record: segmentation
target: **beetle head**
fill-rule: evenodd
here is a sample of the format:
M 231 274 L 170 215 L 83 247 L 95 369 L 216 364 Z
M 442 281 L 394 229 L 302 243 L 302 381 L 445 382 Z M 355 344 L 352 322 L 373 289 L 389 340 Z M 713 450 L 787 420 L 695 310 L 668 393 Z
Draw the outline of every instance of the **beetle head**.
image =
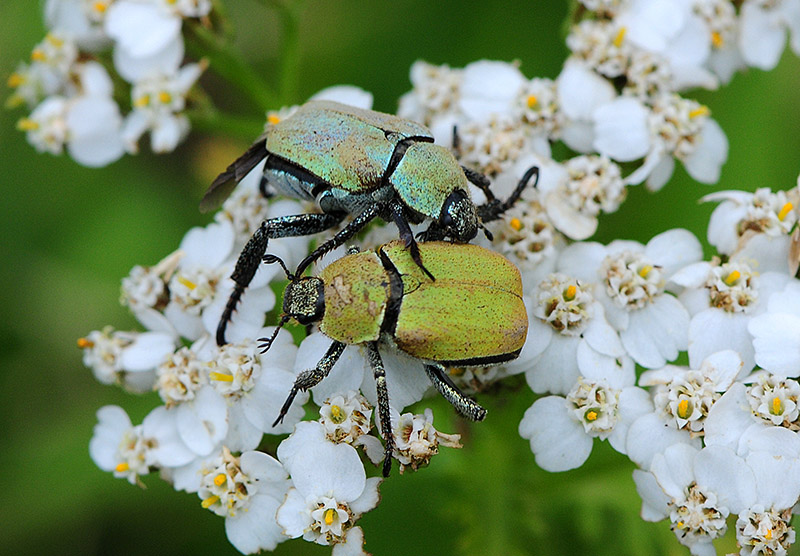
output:
M 306 325 L 321 319 L 324 313 L 324 284 L 321 279 L 314 277 L 301 277 L 289 282 L 284 293 L 283 310 L 285 314 L 295 319 L 301 324 Z
M 457 189 L 448 196 L 443 205 L 439 219 L 440 225 L 446 230 L 446 234 L 459 242 L 468 242 L 474 238 L 477 234 L 478 224 L 478 219 L 476 209 L 470 198 L 464 190 Z

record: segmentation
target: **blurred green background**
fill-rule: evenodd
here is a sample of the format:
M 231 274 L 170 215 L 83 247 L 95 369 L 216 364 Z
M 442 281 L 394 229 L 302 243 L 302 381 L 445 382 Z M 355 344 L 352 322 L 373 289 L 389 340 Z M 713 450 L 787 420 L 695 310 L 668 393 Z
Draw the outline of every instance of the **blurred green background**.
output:
M 119 403 L 137 423 L 158 402 L 155 395 L 134 397 L 97 383 L 82 365 L 75 339 L 109 323 L 122 330 L 137 326 L 118 302 L 120 280 L 134 264 L 152 264 L 176 247 L 188 228 L 209 221 L 196 207 L 207 184 L 247 142 L 194 133 L 173 155 L 157 157 L 144 152 L 97 171 L 80 167 L 68 158 L 37 154 L 14 128 L 21 111 L 0 110 L 0 150 L 3 192 L 0 207 L 2 299 L 0 306 L 0 420 L 7 425 L 0 431 L 0 553 L 57 555 L 237 554 L 226 540 L 222 520 L 200 507 L 197 496 L 174 492 L 156 477 L 147 477 L 145 491 L 98 470 L 89 458 L 87 447 L 99 406 Z M 368 550 L 376 554 L 687 554 L 664 523 L 642 523 L 629 461 L 600 442 L 582 470 L 551 475 L 536 468 L 526 441 L 517 436 L 517 423 L 534 398 L 528 389 L 511 383 L 492 396 L 479 397 L 491 413 L 486 423 L 466 428 L 438 398 L 423 402 L 435 408 L 437 429 L 464 434 L 464 450 L 444 452 L 423 472 L 392 476 L 381 488 L 383 503 L 362 519 Z M 556 77 L 566 54 L 561 31 L 568 7 L 560 2 L 484 3 L 405 1 L 363 3 L 352 1 L 309 1 L 301 19 L 298 103 L 329 84 L 352 83 L 374 92 L 376 109 L 394 112 L 398 97 L 410 88 L 407 71 L 416 58 L 459 67 L 477 59 L 519 60 L 525 76 Z M 684 225 L 703 238 L 711 207 L 696 204 L 697 197 L 716 189 L 770 187 L 786 190 L 795 184 L 800 165 L 799 60 L 789 52 L 775 71 L 742 73 L 720 92 L 699 94 L 730 137 L 730 158 L 715 189 L 691 182 L 682 169 L 659 195 L 633 188 L 621 212 L 601 219 L 601 241 L 622 237 L 643 241 L 668 228 Z M 258 70 L 269 76 L 282 38 L 273 13 L 256 0 L 227 1 L 240 49 Z M 45 34 L 36 1 L 0 1 L 0 74 L 5 78 Z M 279 546 L 276 554 L 328 554 L 330 550 L 296 540 Z M 234 102 L 211 79 L 207 81 L 213 97 L 235 108 Z M 734 543 L 726 542 L 718 551 L 734 551 Z M 242 106 L 242 116 L 261 118 Z

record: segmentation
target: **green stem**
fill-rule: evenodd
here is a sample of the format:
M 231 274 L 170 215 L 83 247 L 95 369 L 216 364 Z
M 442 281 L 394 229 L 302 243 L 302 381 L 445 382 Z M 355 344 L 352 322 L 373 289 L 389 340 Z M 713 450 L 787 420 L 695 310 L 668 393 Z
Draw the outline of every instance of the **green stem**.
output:
M 263 112 L 279 106 L 279 100 L 273 90 L 264 81 L 242 58 L 240 54 L 231 48 L 230 44 L 218 38 L 210 31 L 199 25 L 185 25 L 186 33 L 190 39 L 187 43 L 188 50 L 196 57 L 208 59 L 211 68 L 224 79 L 243 93 L 257 108 Z
M 187 111 L 187 114 L 190 119 L 193 130 L 215 134 L 223 133 L 230 136 L 242 139 L 249 142 L 263 132 L 263 125 L 251 118 L 245 118 L 217 111 L 203 110 L 198 110 L 194 111 Z
M 281 43 L 281 52 L 278 63 L 279 95 L 282 104 L 290 104 L 297 102 L 300 56 L 300 42 L 299 37 L 300 17 L 305 5 L 305 0 L 294 0 L 287 3 L 276 0 L 258 0 L 261 4 L 276 11 L 282 28 Z

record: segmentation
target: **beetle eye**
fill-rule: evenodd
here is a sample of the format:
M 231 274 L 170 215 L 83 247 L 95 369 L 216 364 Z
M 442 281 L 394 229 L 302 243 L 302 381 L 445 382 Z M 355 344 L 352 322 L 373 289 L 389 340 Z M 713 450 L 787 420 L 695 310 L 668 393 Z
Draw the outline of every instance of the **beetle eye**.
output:
M 306 325 L 321 319 L 324 313 L 324 284 L 321 279 L 314 277 L 304 277 L 290 282 L 287 286 L 284 294 L 283 309 L 286 314 L 294 318 L 301 324 Z
M 476 236 L 478 227 L 476 208 L 468 196 L 463 190 L 459 189 L 452 192 L 445 201 L 443 205 L 440 217 L 440 224 L 446 229 L 449 236 L 460 242 L 468 242 Z

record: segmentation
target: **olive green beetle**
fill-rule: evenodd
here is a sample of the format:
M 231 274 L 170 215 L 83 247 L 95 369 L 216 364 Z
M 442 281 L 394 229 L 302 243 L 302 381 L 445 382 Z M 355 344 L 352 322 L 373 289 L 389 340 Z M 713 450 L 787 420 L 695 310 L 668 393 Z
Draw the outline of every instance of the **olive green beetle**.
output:
M 291 116 L 271 126 L 251 147 L 212 183 L 201 204 L 201 209 L 210 209 L 226 197 L 240 180 L 264 160 L 260 190 L 267 196 L 273 191 L 297 198 L 316 202 L 322 212 L 272 218 L 257 230 L 242 252 L 232 276 L 235 286 L 218 326 L 217 343 L 225 344 L 225 329 L 239 300 L 255 273 L 271 238 L 314 234 L 336 226 L 350 214 L 354 218 L 333 237 L 322 243 L 298 265 L 295 273 L 300 274 L 323 254 L 350 239 L 376 217 L 395 223 L 415 263 L 433 280 L 436 276 L 422 263 L 410 224 L 430 219 L 432 224 L 422 235 L 423 239 L 434 240 L 449 238 L 459 242 L 467 242 L 474 238 L 483 222 L 495 220 L 517 200 L 537 169 L 528 170 L 506 202 L 495 199 L 486 176 L 461 166 L 449 149 L 436 144 L 429 130 L 419 124 L 396 116 L 349 106 L 330 101 L 311 101 L 302 106 Z M 469 193 L 469 182 L 479 187 L 487 197 L 487 203 L 475 207 Z
M 321 332 L 334 341 L 315 368 L 300 373 L 275 423 L 282 420 L 298 392 L 313 387 L 327 376 L 347 345 L 364 344 L 376 380 L 379 418 L 386 439 L 383 475 L 388 476 L 395 444 L 391 426 L 385 372 L 377 346 L 389 344 L 420 360 L 436 389 L 465 417 L 478 422 L 485 417 L 486 410 L 463 394 L 448 377 L 445 366 L 489 365 L 512 360 L 518 356 L 526 339 L 528 320 L 522 297 L 522 285 L 519 270 L 502 255 L 476 245 L 433 241 L 419 244 L 420 254 L 427 268 L 437 275 L 434 282 L 417 265 L 401 241 L 393 241 L 372 251 L 359 252 L 355 250 L 325 267 L 317 277 L 292 275 L 278 257 L 267 255 L 265 262 L 279 262 L 290 279 L 284 293 L 283 315 L 272 338 L 261 338 L 263 351 L 268 350 L 279 329 L 292 318 L 304 325 L 317 323 Z

